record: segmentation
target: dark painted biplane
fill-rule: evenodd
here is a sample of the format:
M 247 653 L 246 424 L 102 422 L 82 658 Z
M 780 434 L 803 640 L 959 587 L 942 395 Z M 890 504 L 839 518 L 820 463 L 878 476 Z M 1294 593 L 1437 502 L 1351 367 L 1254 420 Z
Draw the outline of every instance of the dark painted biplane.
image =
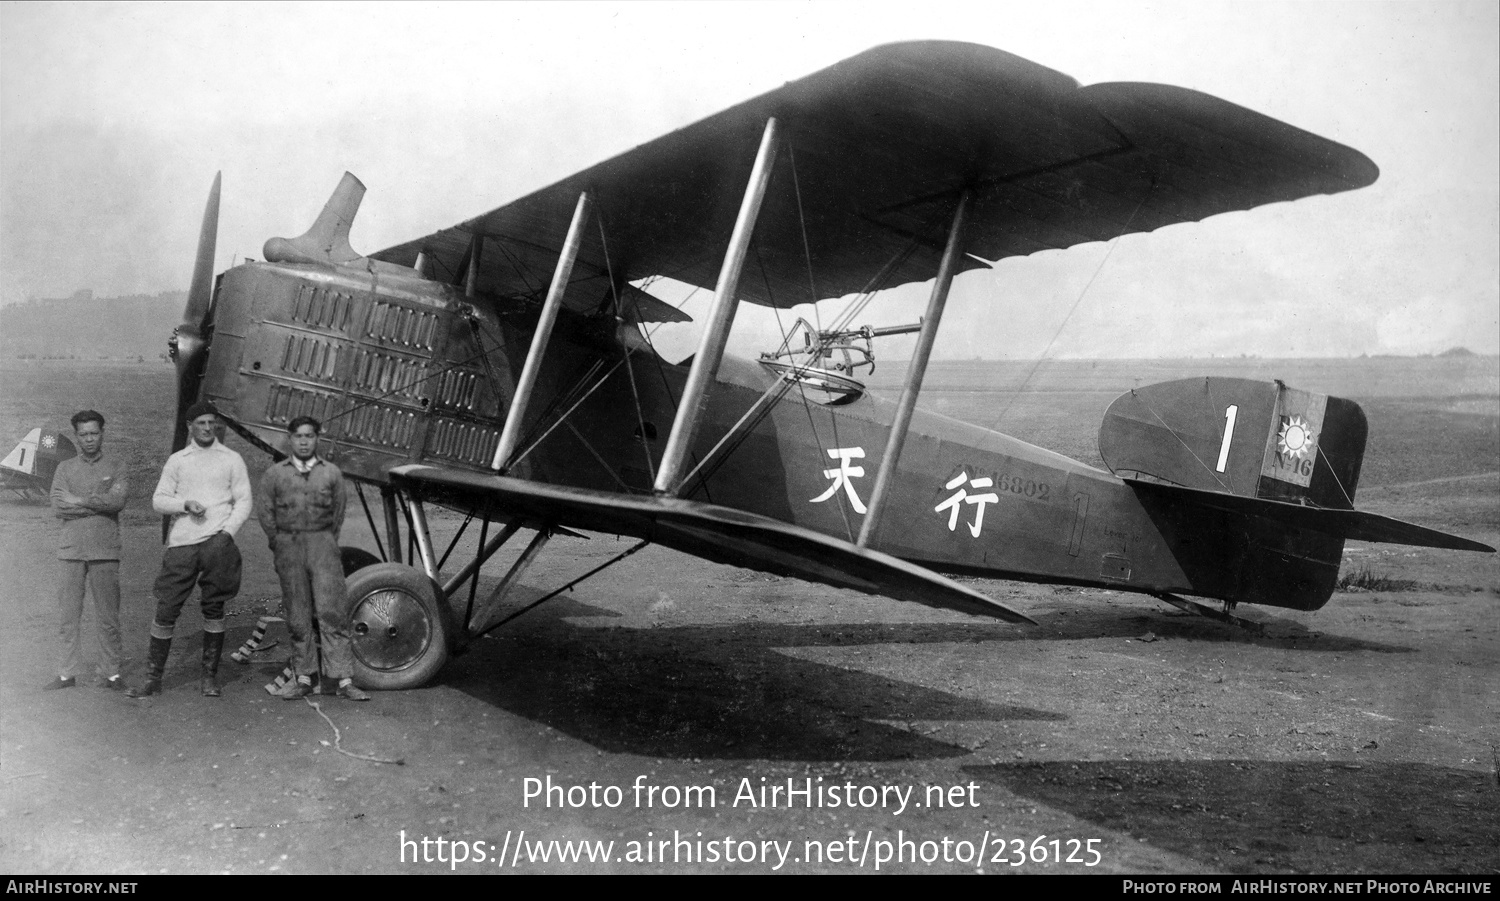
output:
M 932 42 L 882 46 L 679 130 L 476 218 L 366 257 L 347 242 L 364 186 L 347 174 L 307 235 L 267 241 L 263 256 L 212 278 L 219 184 L 213 186 L 184 323 L 174 337 L 181 405 L 209 398 L 239 434 L 270 451 L 292 417 L 311 414 L 325 423 L 325 451 L 358 483 L 379 489 L 386 538 L 376 550 L 347 553 L 359 680 L 377 689 L 421 685 L 462 645 L 514 615 L 516 583 L 551 535 L 576 529 L 631 536 L 715 561 L 1017 622 L 1028 618 L 937 572 L 1140 591 L 1211 614 L 1221 611 L 1182 596 L 1314 610 L 1332 595 L 1346 538 L 1490 551 L 1485 545 L 1353 509 L 1367 427 L 1357 404 L 1272 383 L 1210 377 L 1134 389 L 1109 407 L 1099 439 L 1105 472 L 995 432 L 922 411 L 914 406 L 953 276 L 1000 260 L 1374 183 L 1378 169 L 1359 152 L 1210 96 L 1173 86 L 1120 83 L 1081 87 L 1069 77 L 985 46 Z M 800 326 L 761 360 L 727 358 L 723 349 L 739 302 L 785 307 L 932 280 L 929 306 L 918 327 Z M 648 327 L 686 317 L 648 291 L 660 276 L 714 291 L 697 353 L 675 364 L 654 352 Z M 860 379 L 877 337 L 918 331 L 905 386 L 894 402 L 868 391 Z M 472 557 L 455 569 L 433 542 L 425 511 L 436 503 L 480 522 Z M 535 534 L 492 591 L 478 594 L 480 567 L 522 528 Z

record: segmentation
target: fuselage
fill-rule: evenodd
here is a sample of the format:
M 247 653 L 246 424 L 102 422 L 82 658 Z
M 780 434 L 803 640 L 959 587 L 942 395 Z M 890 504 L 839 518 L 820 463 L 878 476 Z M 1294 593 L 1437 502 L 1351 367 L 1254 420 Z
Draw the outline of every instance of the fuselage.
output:
M 536 308 L 465 299 L 449 285 L 317 266 L 250 263 L 223 275 L 204 394 L 274 446 L 292 417 L 307 414 L 324 420 L 327 452 L 353 477 L 379 483 L 392 466 L 416 462 L 486 472 L 531 338 Z M 1254 517 L 1166 507 L 1110 474 L 1001 433 L 921 410 L 913 418 L 872 547 L 940 571 L 1151 592 L 1174 592 L 1311 609 L 1322 604 L 1337 573 L 1338 549 L 1293 540 Z M 786 521 L 852 542 L 859 533 L 893 418 L 894 403 L 869 391 L 849 402 L 830 406 L 793 385 L 753 427 L 736 429 L 741 418 L 781 377 L 759 363 L 726 357 L 717 374 L 691 460 L 716 459 L 689 482 L 689 497 Z M 528 413 L 524 455 L 509 471 L 524 478 L 607 491 L 649 494 L 688 370 L 657 357 L 628 322 L 566 314 L 552 336 Z M 734 431 L 733 449 L 715 454 L 714 445 Z M 1256 585 L 1272 569 L 1275 584 Z

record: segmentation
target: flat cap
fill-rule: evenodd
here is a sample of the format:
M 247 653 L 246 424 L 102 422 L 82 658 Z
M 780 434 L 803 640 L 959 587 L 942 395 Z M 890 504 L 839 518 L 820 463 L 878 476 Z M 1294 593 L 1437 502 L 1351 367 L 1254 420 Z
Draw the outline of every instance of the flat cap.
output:
M 212 403 L 205 401 L 199 401 L 190 406 L 187 411 L 186 416 L 186 421 L 192 421 L 204 415 L 211 414 L 217 416 L 218 412 Z

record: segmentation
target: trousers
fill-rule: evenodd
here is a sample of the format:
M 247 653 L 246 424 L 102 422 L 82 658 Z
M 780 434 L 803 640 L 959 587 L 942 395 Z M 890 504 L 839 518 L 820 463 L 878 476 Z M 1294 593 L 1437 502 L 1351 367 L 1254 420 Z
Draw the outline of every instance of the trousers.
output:
M 317 655 L 313 642 L 313 619 L 316 615 L 323 657 L 323 670 L 333 679 L 352 678 L 351 627 L 341 557 L 337 539 L 332 531 L 278 532 L 273 539 L 275 566 L 279 578 L 292 646 L 292 667 L 297 674 L 311 676 L 319 671 Z
M 62 644 L 58 672 L 63 677 L 77 676 L 81 665 L 80 652 L 85 589 L 93 596 L 97 620 L 98 656 L 96 662 L 97 673 L 107 678 L 119 674 L 121 657 L 119 560 L 59 560 L 60 574 L 58 599 L 59 617 L 59 632 Z
M 238 594 L 241 580 L 242 560 L 233 538 L 226 533 L 220 532 L 197 544 L 166 548 L 154 587 L 154 594 L 157 602 L 151 634 L 155 638 L 170 639 L 177 619 L 184 604 L 196 586 L 200 587 L 205 632 L 224 632 L 224 605 Z

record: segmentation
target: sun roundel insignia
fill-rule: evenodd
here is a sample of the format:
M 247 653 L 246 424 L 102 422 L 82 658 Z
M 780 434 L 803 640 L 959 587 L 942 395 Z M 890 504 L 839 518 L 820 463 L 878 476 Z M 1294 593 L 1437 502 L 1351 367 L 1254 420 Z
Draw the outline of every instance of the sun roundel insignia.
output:
M 43 436 L 41 443 L 44 448 L 51 449 L 56 448 L 56 440 L 55 436 L 49 434 Z
M 1283 455 L 1300 458 L 1305 458 L 1311 452 L 1315 436 L 1308 422 L 1300 416 L 1295 415 L 1285 420 L 1278 437 L 1278 447 Z

